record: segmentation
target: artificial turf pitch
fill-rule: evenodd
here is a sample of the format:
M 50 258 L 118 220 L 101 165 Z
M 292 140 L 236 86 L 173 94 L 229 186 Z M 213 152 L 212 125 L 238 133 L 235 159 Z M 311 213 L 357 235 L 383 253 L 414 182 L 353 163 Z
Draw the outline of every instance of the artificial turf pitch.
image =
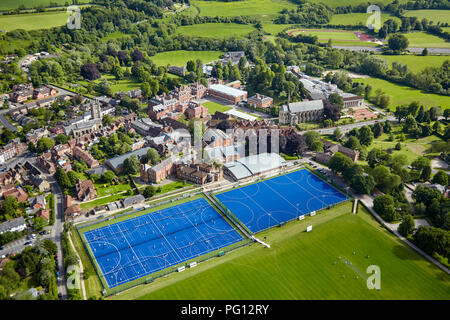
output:
M 305 169 L 297 171 L 236 189 L 222 193 L 216 195 L 216 198 L 230 210 L 251 232 L 256 233 L 269 228 L 286 222 L 309 213 L 334 205 L 348 199 L 345 195 Z
M 92 230 L 84 233 L 86 240 L 109 287 L 112 288 L 194 258 L 243 240 L 242 236 L 205 200 L 202 198 L 171 207 Z

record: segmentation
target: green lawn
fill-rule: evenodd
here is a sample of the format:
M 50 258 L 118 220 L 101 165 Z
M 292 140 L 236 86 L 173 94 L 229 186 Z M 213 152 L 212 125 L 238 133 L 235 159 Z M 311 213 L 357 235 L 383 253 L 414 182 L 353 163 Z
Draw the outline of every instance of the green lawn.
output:
M 114 32 L 109 34 L 102 38 L 102 41 L 107 43 L 110 39 L 111 40 L 123 37 L 129 37 L 130 35 L 122 33 L 121 31 L 116 31 Z
M 71 15 L 66 12 L 47 12 L 45 13 L 40 13 L 26 14 L 14 15 L 0 16 L 0 30 L 11 31 L 17 29 L 33 30 L 40 29 L 47 29 L 55 27 L 61 26 L 67 23 L 68 17 Z
M 421 20 L 425 18 L 430 21 L 433 21 L 434 23 L 438 22 L 445 23 L 450 23 L 450 10 L 410 10 L 404 12 L 404 15 L 410 17 L 416 17 L 420 19 Z
M 4 10 L 17 9 L 20 5 L 24 5 L 27 8 L 33 8 L 39 5 L 43 5 L 47 7 L 48 7 L 50 3 L 55 3 L 59 5 L 59 6 L 63 6 L 67 3 L 72 4 L 72 0 L 1 0 L 0 3 L 0 10 Z M 78 4 L 83 4 L 93 2 L 90 0 L 78 0 Z
M 422 71 L 426 67 L 440 67 L 446 60 L 450 60 L 450 56 L 440 55 L 442 56 L 434 55 L 423 56 L 417 55 L 380 55 L 381 58 L 388 60 L 391 65 L 394 61 L 399 63 L 408 65 L 410 70 L 416 73 Z
M 424 32 L 413 32 L 409 33 L 404 34 L 409 41 L 409 47 L 417 47 L 438 48 L 450 48 L 450 42 L 447 42 L 443 39 L 433 35 L 428 34 Z
M 290 27 L 292 26 L 293 28 L 293 25 L 289 24 L 276 24 L 271 21 L 264 21 L 263 24 L 263 31 L 264 31 L 273 35 L 276 35 L 281 32 L 285 29 Z
M 200 59 L 203 63 L 207 63 L 218 59 L 223 53 L 219 51 L 195 51 L 178 50 L 174 51 L 161 52 L 151 57 L 151 59 L 155 64 L 164 66 L 168 65 L 177 66 L 181 66 L 186 65 L 187 61 L 192 60 Z
M 347 13 L 345 14 L 334 14 L 331 19 L 329 23 L 331 25 L 361 25 L 366 26 L 367 19 L 371 16 L 371 14 L 363 13 Z M 382 14 L 381 17 L 381 24 L 390 19 L 396 20 L 399 24 L 402 21 L 397 17 L 386 14 Z
M 385 150 L 389 148 L 393 149 L 392 155 L 400 154 L 404 154 L 407 158 L 408 164 L 414 161 L 417 157 L 422 156 L 426 156 L 430 154 L 432 145 L 441 141 L 443 141 L 434 135 L 418 139 L 415 139 L 407 136 L 406 142 L 401 142 L 396 138 L 401 132 L 402 126 L 394 126 L 392 132 L 395 137 L 395 141 L 388 141 L 389 134 L 383 133 L 379 138 L 375 139 L 368 149 L 369 151 L 374 148 L 382 149 Z M 402 146 L 401 150 L 395 150 L 395 145 L 400 142 Z M 362 163 L 367 163 L 364 161 L 359 161 Z
M 203 106 L 207 108 L 209 112 L 209 114 L 213 114 L 217 111 L 222 112 L 222 113 L 231 109 L 233 108 L 214 102 L 210 101 L 208 102 L 203 103 Z
M 277 228 L 258 234 L 258 238 L 267 237 L 266 241 L 271 245 L 270 249 L 254 244 L 235 250 L 222 257 L 202 263 L 194 269 L 188 269 L 182 273 L 175 273 L 160 279 L 149 285 L 143 285 L 109 298 L 110 299 L 235 299 L 239 300 L 252 299 L 450 299 L 450 281 L 448 276 L 420 256 L 383 228 L 361 207 L 357 215 L 351 214 L 351 203 L 347 202 L 329 210 L 323 211 L 314 217 L 290 223 L 281 228 Z M 378 265 L 381 271 L 381 291 L 369 290 L 366 285 L 366 268 L 370 265 Z M 304 232 L 307 225 L 313 225 L 313 231 L 309 233 Z M 348 259 L 353 265 L 344 264 L 344 259 Z
M 287 0 L 249 0 L 225 2 L 219 1 L 212 1 L 192 0 L 190 2 L 191 6 L 197 7 L 199 11 L 199 16 L 253 16 L 257 15 L 268 16 L 275 16 L 279 14 L 282 9 L 286 8 L 290 10 L 298 7 L 299 6 Z
M 131 185 L 127 183 L 128 184 L 122 184 L 114 185 L 99 183 L 95 183 L 95 187 L 97 191 L 97 193 L 99 197 L 111 194 L 113 194 L 131 189 Z
M 394 108 L 399 105 L 404 104 L 408 104 L 413 101 L 418 101 L 428 107 L 436 106 L 440 106 L 444 109 L 446 108 L 450 108 L 450 96 L 445 96 L 429 93 L 423 92 L 419 90 L 409 87 L 392 83 L 385 80 L 374 78 L 366 78 L 364 79 L 354 79 L 353 81 L 371 85 L 373 89 L 372 92 L 372 96 L 374 95 L 376 90 L 380 89 L 387 94 L 390 98 L 390 102 L 389 107 Z
M 177 33 L 185 35 L 189 35 L 193 37 L 223 38 L 236 37 L 244 37 L 249 33 L 256 30 L 252 25 L 239 24 L 233 23 L 204 23 L 206 24 L 201 24 L 181 26 L 177 28 Z
M 105 205 L 111 202 L 123 199 L 124 198 L 129 196 L 125 194 L 127 193 L 122 193 L 120 194 L 116 194 L 109 196 L 101 198 L 88 202 L 81 203 L 80 207 L 83 210 L 89 209 L 93 208 L 97 206 Z

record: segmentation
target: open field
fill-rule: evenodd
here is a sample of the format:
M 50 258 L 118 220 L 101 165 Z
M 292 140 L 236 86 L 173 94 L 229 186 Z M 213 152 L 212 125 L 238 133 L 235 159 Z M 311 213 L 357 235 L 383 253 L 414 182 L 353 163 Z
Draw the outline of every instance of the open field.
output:
M 450 278 L 424 259 L 383 228 L 361 207 L 357 215 L 351 215 L 351 202 L 346 202 L 330 210 L 326 210 L 313 217 L 290 223 L 280 228 L 275 228 L 261 234 L 260 238 L 267 237 L 266 241 L 272 246 L 270 250 L 258 244 L 252 244 L 229 253 L 225 256 L 201 264 L 194 269 L 188 269 L 182 273 L 175 273 L 167 277 L 159 279 L 149 285 L 140 286 L 107 299 L 352 299 L 449 299 Z M 370 265 L 378 265 L 381 270 L 381 290 L 368 290 L 366 286 L 366 268 Z M 307 225 L 313 225 L 313 231 L 309 233 L 304 232 Z M 343 259 L 348 259 L 353 265 L 346 264 Z
M 423 56 L 417 55 L 381 55 L 380 57 L 384 59 L 388 60 L 391 65 L 395 62 L 408 65 L 410 70 L 416 73 L 421 71 L 427 67 L 440 67 L 446 60 L 450 60 L 450 56 L 446 56 L 444 55 L 440 56 L 434 55 Z
M 189 35 L 193 37 L 223 38 L 228 38 L 233 36 L 238 37 L 242 37 L 246 35 L 251 32 L 256 30 L 253 26 L 249 25 L 232 23 L 204 23 L 206 24 L 201 24 L 181 26 L 177 28 L 177 33 L 185 35 Z
M 372 85 L 372 95 L 374 95 L 376 90 L 380 89 L 390 97 L 390 102 L 389 106 L 394 110 L 396 106 L 403 104 L 408 104 L 414 101 L 418 101 L 426 107 L 441 106 L 443 109 L 450 108 L 450 96 L 446 96 L 429 93 L 406 86 L 396 84 L 377 78 L 367 78 L 363 79 L 354 79 L 353 81 Z
M 385 150 L 391 148 L 393 150 L 391 155 L 401 154 L 405 155 L 409 165 L 413 161 L 420 156 L 426 156 L 430 155 L 431 151 L 431 146 L 441 141 L 443 141 L 433 134 L 427 137 L 416 139 L 406 136 L 406 141 L 400 142 L 402 146 L 402 150 L 395 150 L 395 145 L 399 142 L 397 138 L 393 141 L 388 140 L 390 134 L 383 133 L 380 137 L 374 139 L 373 143 L 369 146 L 368 151 L 374 148 L 382 149 Z M 402 126 L 395 125 L 392 129 L 392 134 L 396 137 L 402 133 Z M 363 164 L 367 164 L 367 161 L 358 161 Z
M 161 52 L 151 57 L 151 59 L 155 64 L 164 66 L 168 65 L 177 66 L 181 66 L 186 65 L 187 61 L 192 60 L 200 59 L 203 63 L 207 63 L 218 59 L 223 53 L 219 51 L 195 51 L 178 50 L 174 51 Z
M 72 0 L 1 0 L 0 3 L 0 11 L 3 10 L 17 9 L 19 6 L 23 5 L 27 8 L 35 8 L 36 6 L 43 5 L 46 7 L 50 7 L 50 3 L 55 4 L 55 3 L 59 5 L 60 6 L 65 6 L 66 4 L 67 3 L 72 4 Z M 92 2 L 91 0 L 78 0 L 78 4 L 84 4 Z
M 363 13 L 348 13 L 346 14 L 334 14 L 331 19 L 329 23 L 331 25 L 360 25 L 366 26 L 367 19 L 369 18 L 371 14 Z M 381 17 L 381 24 L 390 19 L 393 19 L 399 23 L 402 21 L 397 17 L 386 14 L 382 14 Z
M 293 30 L 287 30 L 288 34 L 295 36 L 296 35 L 300 34 L 304 35 L 317 36 L 319 40 L 326 40 L 330 39 L 334 40 L 357 41 L 359 40 L 353 31 L 347 31 L 330 29 L 295 29 Z
M 339 7 L 349 5 L 356 6 L 360 4 L 366 4 L 369 2 L 365 0 L 351 0 L 347 1 L 337 0 L 309 0 L 309 2 L 316 3 L 322 3 L 327 5 L 330 7 Z M 392 3 L 392 0 L 378 0 L 374 3 L 387 4 Z M 409 1 L 405 0 L 400 0 L 397 2 L 401 3 L 405 3 Z
M 222 105 L 222 104 L 210 101 L 202 104 L 202 105 L 208 109 L 209 114 L 214 114 L 216 111 L 223 112 L 227 111 L 231 109 L 232 108 L 225 105 Z
M 57 11 L 59 12 L 54 12 L 36 13 L 30 14 L 10 15 L 0 16 L 0 30 L 11 31 L 17 29 L 32 30 L 43 29 L 47 29 L 55 27 L 61 26 L 67 23 L 67 19 L 71 15 L 66 12 Z
M 110 40 L 111 40 L 123 37 L 127 37 L 131 36 L 129 34 L 125 34 L 120 31 L 116 31 L 112 33 L 111 33 L 106 36 L 102 38 L 102 41 L 107 42 Z
M 287 0 L 249 0 L 225 2 L 193 0 L 189 3 L 193 6 L 198 8 L 200 12 L 199 16 L 246 16 L 265 15 L 276 16 L 282 9 L 287 8 L 288 10 L 295 9 L 299 6 Z
M 406 33 L 404 34 L 407 38 L 409 41 L 409 47 L 417 47 L 438 48 L 450 48 L 450 42 L 447 42 L 443 39 L 433 35 L 428 34 L 424 32 L 412 32 L 410 33 Z
M 291 25 L 292 27 L 295 25 L 287 24 L 276 24 L 271 21 L 264 21 L 263 24 L 263 31 L 264 31 L 273 35 L 277 35 L 278 33 L 283 31 L 285 29 L 290 27 Z
M 450 23 L 450 10 L 410 10 L 404 12 L 404 15 L 410 17 L 416 17 L 420 19 L 424 19 L 425 18 L 430 21 L 433 21 L 434 23 L 438 22 L 445 23 Z

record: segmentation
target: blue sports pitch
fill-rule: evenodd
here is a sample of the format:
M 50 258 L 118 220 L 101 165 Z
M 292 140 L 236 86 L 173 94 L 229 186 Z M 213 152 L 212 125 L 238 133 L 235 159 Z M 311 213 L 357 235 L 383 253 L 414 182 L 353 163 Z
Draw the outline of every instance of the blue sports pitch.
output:
M 194 258 L 243 240 L 243 238 L 206 200 L 202 198 L 133 218 L 89 231 L 84 233 L 85 238 L 109 287 L 111 288 Z
M 294 172 L 236 189 L 215 195 L 215 197 L 227 207 L 251 232 L 255 233 L 306 214 L 346 200 L 346 196 L 334 188 L 305 169 Z

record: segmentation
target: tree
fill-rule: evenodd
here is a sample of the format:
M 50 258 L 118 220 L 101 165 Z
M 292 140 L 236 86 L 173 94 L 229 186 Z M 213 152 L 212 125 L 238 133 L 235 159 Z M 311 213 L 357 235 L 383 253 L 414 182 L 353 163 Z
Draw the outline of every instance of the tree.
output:
M 417 203 L 422 203 L 427 207 L 429 207 L 435 199 L 439 200 L 442 198 L 442 194 L 438 190 L 431 188 L 427 186 L 418 185 L 414 191 L 413 192 L 412 197 L 416 202 Z
M 147 152 L 147 157 L 151 164 L 154 165 L 160 162 L 160 156 L 155 148 L 150 148 Z
M 431 171 L 431 167 L 425 167 L 421 172 L 421 173 L 420 177 L 422 181 L 428 181 L 430 179 L 432 170 Z
M 76 172 L 72 171 L 69 171 L 68 173 L 67 171 L 67 175 L 69 179 L 72 186 L 74 186 L 77 182 L 79 179 L 79 178 Z
M 55 141 L 52 139 L 47 137 L 43 137 L 37 141 L 37 150 L 42 153 L 43 152 L 47 151 L 52 148 L 55 145 Z
M 400 34 L 393 34 L 388 40 L 388 45 L 390 49 L 398 51 L 403 51 L 409 46 L 409 42 L 407 38 L 404 35 Z
M 343 135 L 340 129 L 338 128 L 336 128 L 333 133 L 333 138 L 337 141 L 339 141 L 342 137 Z
M 350 136 L 346 142 L 345 142 L 344 146 L 351 149 L 356 150 L 357 150 L 361 148 L 361 145 L 357 137 L 354 136 Z
M 390 195 L 383 195 L 376 198 L 375 197 L 374 204 L 374 210 L 384 219 L 389 222 L 393 221 L 394 220 L 398 217 L 398 215 L 395 210 L 393 197 Z
M 156 188 L 153 186 L 148 186 L 144 188 L 143 193 L 142 193 L 145 198 L 151 198 L 156 192 Z
M 328 164 L 329 167 L 333 172 L 338 173 L 342 173 L 347 169 L 353 167 L 354 164 L 352 160 L 346 156 L 339 152 L 336 152 L 331 158 Z
M 41 231 L 47 224 L 47 220 L 45 218 L 41 217 L 35 217 L 33 221 L 33 228 L 37 231 Z
M 420 226 L 417 231 L 413 236 L 413 240 L 416 245 L 426 252 L 431 255 L 436 253 L 450 259 L 450 232 L 439 228 L 433 227 Z
M 374 135 L 374 138 L 377 138 L 381 136 L 383 132 L 383 125 L 381 123 L 377 123 L 373 126 L 372 130 Z
M 96 64 L 92 63 L 85 63 L 81 68 L 81 75 L 86 79 L 91 80 L 95 80 L 101 78 L 101 75 Z
M 109 126 L 111 124 L 113 120 L 111 116 L 107 114 L 105 114 L 102 119 L 102 125 L 105 126 Z
M 361 145 L 369 146 L 372 142 L 374 138 L 374 135 L 371 129 L 367 126 L 363 126 L 359 131 L 359 133 L 358 137 Z
M 67 143 L 68 139 L 68 136 L 64 134 L 60 133 L 62 134 L 58 134 L 55 138 L 55 143 L 58 144 L 63 144 Z
M 308 131 L 303 134 L 306 140 L 306 144 L 307 144 L 309 148 L 311 148 L 313 143 L 316 142 L 320 142 L 320 134 L 316 131 Z
M 71 182 L 67 174 L 61 167 L 57 167 L 54 175 L 55 179 L 61 187 L 61 188 L 66 189 L 70 188 L 72 187 Z
M 371 194 L 375 186 L 375 182 L 372 176 L 368 175 L 358 174 L 354 176 L 353 177 L 350 184 L 351 188 L 355 190 L 357 193 L 362 194 Z
M 388 120 L 384 122 L 383 129 L 384 132 L 389 133 L 392 131 L 392 126 L 390 121 Z
M 139 172 L 140 165 L 140 161 L 138 159 L 136 155 L 131 155 L 130 157 L 124 160 L 122 168 L 124 174 L 130 174 L 132 175 L 137 173 L 138 172 Z
M 415 223 L 413 217 L 409 214 L 403 217 L 401 222 L 398 228 L 399 233 L 405 237 L 406 237 L 412 234 L 414 230 L 415 226 Z
M 443 186 L 447 186 L 448 184 L 448 175 L 445 171 L 441 170 L 439 170 L 438 173 L 435 174 L 432 180 L 433 183 L 435 183 L 439 184 Z
M 319 141 L 314 141 L 311 145 L 310 149 L 312 150 L 310 151 L 319 152 L 323 152 L 323 143 Z
M 103 173 L 101 177 L 103 182 L 107 183 L 111 183 L 114 179 L 115 177 L 115 173 L 113 171 L 109 170 L 107 170 L 107 171 Z
M 430 173 L 431 175 L 431 161 L 429 158 L 425 157 L 419 157 L 411 163 L 412 169 L 419 172 L 421 177 L 425 178 L 428 177 L 428 179 L 424 179 L 426 180 L 430 179 L 429 178 Z
M 18 200 L 15 197 L 11 196 L 7 196 L 4 201 L 2 205 L 1 212 L 4 219 L 5 220 L 15 217 L 18 215 L 17 209 L 19 208 Z
M 328 100 L 331 104 L 339 108 L 341 110 L 344 105 L 344 101 L 342 97 L 337 93 L 333 93 L 329 95 Z

